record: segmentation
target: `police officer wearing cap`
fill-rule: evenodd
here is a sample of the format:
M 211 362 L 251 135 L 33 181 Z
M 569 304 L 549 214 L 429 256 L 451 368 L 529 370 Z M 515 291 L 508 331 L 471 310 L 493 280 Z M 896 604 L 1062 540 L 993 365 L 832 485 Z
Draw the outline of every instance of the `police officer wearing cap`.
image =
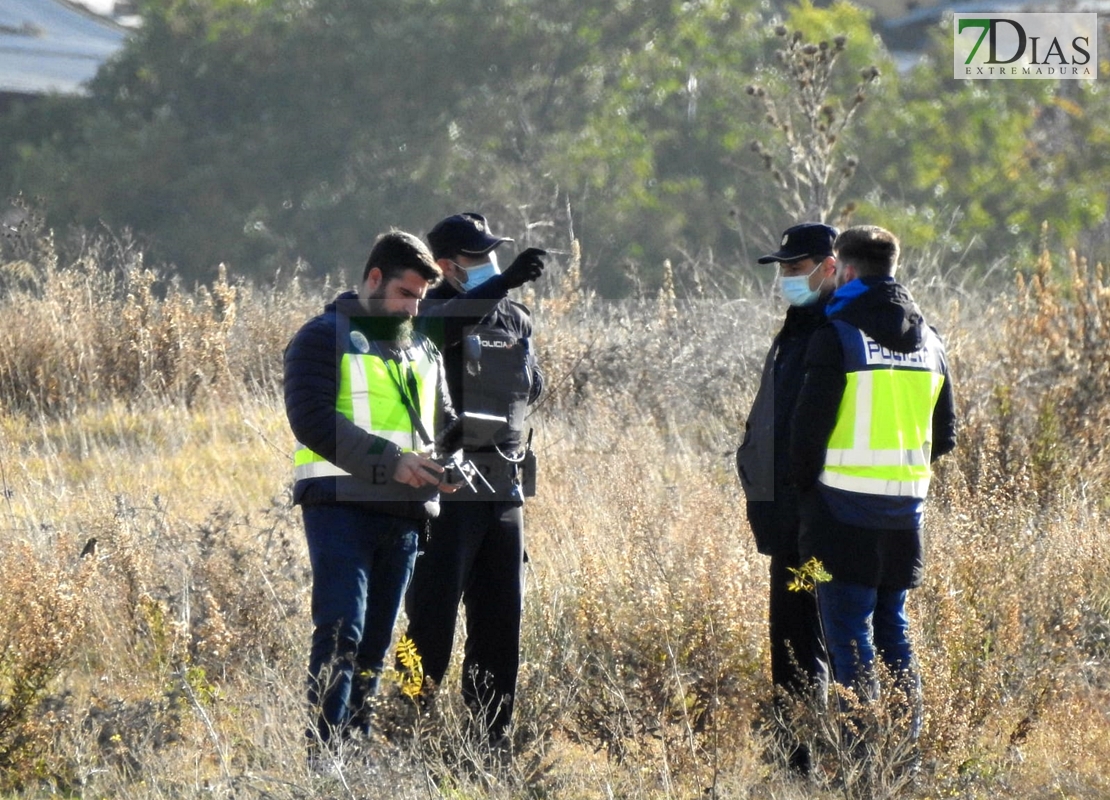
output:
M 493 235 L 484 215 L 466 211 L 443 219 L 427 235 L 428 244 L 446 280 L 428 293 L 417 323 L 443 351 L 452 400 L 462 419 L 461 437 L 465 458 L 476 465 L 483 479 L 454 493 L 433 522 L 406 596 L 407 632 L 421 657 L 424 674 L 435 686 L 441 684 L 449 664 L 460 601 L 465 609 L 465 647 L 462 668 L 462 693 L 480 733 L 494 745 L 507 748 L 517 682 L 525 558 L 523 520 L 524 497 L 531 493 L 533 460 L 525 420 L 527 407 L 539 399 L 544 383 L 531 346 L 532 324 L 530 309 L 508 297 L 509 291 L 543 275 L 545 250 L 526 248 L 502 271 L 495 251 L 510 239 Z
M 800 565 L 798 495 L 788 478 L 792 413 L 803 384 L 805 355 L 811 335 L 826 322 L 824 311 L 828 299 L 837 286 L 833 244 L 838 230 L 825 224 L 808 222 L 793 226 L 783 233 L 778 250 L 757 259 L 760 264 L 777 263 L 780 294 L 789 305 L 784 322 L 767 354 L 758 391 L 745 425 L 745 436 L 736 454 L 738 472 L 746 498 L 747 517 L 759 552 L 770 557 L 769 628 L 772 680 L 781 714 L 789 707 L 788 698 L 804 698 L 811 692 L 823 692 L 829 679 L 815 598 L 811 593 L 790 591 L 788 587 Z M 810 760 L 808 750 L 783 729 L 784 745 L 791 768 L 803 773 L 809 772 Z

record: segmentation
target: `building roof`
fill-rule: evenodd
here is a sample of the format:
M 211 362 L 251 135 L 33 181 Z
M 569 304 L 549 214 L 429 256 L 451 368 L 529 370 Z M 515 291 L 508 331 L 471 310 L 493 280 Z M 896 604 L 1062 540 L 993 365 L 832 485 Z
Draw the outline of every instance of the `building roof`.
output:
M 85 92 L 84 84 L 94 77 L 99 67 L 121 48 L 128 33 L 124 27 L 63 0 L 4 0 L 0 5 L 0 93 L 36 95 L 50 93 L 77 94 Z

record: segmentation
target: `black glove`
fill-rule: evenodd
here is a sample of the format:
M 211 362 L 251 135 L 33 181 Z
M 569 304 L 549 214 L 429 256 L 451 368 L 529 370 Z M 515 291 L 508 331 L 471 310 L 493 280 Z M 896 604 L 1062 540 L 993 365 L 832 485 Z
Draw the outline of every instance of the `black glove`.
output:
M 548 253 L 542 249 L 533 247 L 522 251 L 503 272 L 506 285 L 509 289 L 521 287 L 524 283 L 538 279 L 542 274 L 545 266 L 541 258 Z

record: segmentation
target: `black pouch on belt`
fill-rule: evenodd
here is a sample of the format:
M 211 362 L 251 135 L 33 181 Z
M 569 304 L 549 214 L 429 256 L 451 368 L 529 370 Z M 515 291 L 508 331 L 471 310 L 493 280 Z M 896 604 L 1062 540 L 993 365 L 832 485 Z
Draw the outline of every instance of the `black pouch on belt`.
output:
M 532 439 L 532 432 L 530 429 L 523 459 L 520 465 L 521 483 L 521 492 L 524 497 L 534 497 L 536 493 L 537 460 L 531 443 Z

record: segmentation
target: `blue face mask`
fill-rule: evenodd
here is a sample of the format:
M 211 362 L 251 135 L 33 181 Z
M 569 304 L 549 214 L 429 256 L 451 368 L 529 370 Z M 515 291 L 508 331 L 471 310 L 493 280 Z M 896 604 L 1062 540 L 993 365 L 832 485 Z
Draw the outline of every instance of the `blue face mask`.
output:
M 464 287 L 467 291 L 479 286 L 501 272 L 495 263 L 490 262 L 472 267 L 464 268 L 467 278 Z
M 807 306 L 816 302 L 820 296 L 820 290 L 809 289 L 809 278 L 821 267 L 819 263 L 809 275 L 784 277 L 780 277 L 780 292 L 784 299 L 792 306 Z
M 472 266 L 465 267 L 455 262 L 451 263 L 467 277 L 465 282 L 452 281 L 460 291 L 464 292 L 474 289 L 500 273 L 495 252 L 490 251 L 489 256 L 489 262 Z

